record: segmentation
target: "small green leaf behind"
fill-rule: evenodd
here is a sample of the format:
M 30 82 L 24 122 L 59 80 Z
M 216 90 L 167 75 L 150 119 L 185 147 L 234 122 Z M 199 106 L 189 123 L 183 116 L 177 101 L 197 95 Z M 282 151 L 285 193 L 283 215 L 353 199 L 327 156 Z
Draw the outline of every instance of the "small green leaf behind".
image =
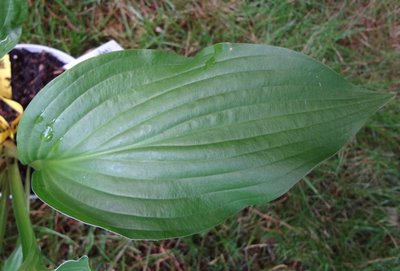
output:
M 388 101 L 392 95 L 364 90 L 347 82 L 339 75 L 322 64 L 306 56 L 287 49 L 261 45 L 239 44 L 219 44 L 206 48 L 195 57 L 189 58 L 166 52 L 147 50 L 129 50 L 105 55 L 87 61 L 64 73 L 42 90 L 28 107 L 18 127 L 18 151 L 21 162 L 34 166 L 33 190 L 45 202 L 61 212 L 87 223 L 99 226 L 133 239 L 160 239 L 183 236 L 203 231 L 219 223 L 248 205 L 265 203 L 282 195 L 319 163 L 333 155 L 357 132 L 371 115 Z
M 19 270 L 22 264 L 23 259 L 22 248 L 22 247 L 19 243 L 13 252 L 10 256 L 10 257 L 6 259 L 3 266 L 2 267 L 2 271 L 6 271 Z
M 73 260 L 67 261 L 62 264 L 57 268 L 56 267 L 55 271 L 91 271 L 89 264 L 88 257 L 86 256 L 84 256 L 77 260 Z
M 15 46 L 20 36 L 21 32 L 20 26 L 27 15 L 27 0 L 1 0 L 0 3 L 0 58 L 9 51 Z
M 27 255 L 26 259 L 24 261 L 23 254 L 23 250 L 19 240 L 17 246 L 9 258 L 6 259 L 2 267 L 1 271 L 49 271 L 42 264 L 41 255 L 37 253 L 36 247 L 33 248 L 31 254 Z

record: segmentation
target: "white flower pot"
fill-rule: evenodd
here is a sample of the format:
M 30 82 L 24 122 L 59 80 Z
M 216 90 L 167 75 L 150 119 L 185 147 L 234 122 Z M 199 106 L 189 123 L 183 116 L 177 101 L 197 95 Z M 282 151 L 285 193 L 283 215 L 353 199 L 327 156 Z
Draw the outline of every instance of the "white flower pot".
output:
M 66 64 L 70 63 L 70 62 L 75 60 L 75 58 L 71 56 L 64 52 L 57 49 L 42 45 L 32 44 L 18 44 L 14 47 L 17 49 L 25 49 L 30 52 L 35 53 L 39 53 L 43 51 L 44 51 L 52 55 L 62 62 Z

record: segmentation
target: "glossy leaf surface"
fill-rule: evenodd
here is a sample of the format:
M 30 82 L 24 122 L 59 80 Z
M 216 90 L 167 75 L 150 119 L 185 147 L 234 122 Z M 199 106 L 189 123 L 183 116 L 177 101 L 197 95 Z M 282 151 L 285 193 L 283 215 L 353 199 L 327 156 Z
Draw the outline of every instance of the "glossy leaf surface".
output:
M 101 56 L 83 63 L 64 73 L 40 92 L 27 109 L 20 123 L 18 133 L 18 149 L 21 162 L 34 166 L 33 189 L 40 198 L 54 208 L 84 222 L 105 228 L 130 238 L 141 239 L 160 239 L 188 235 L 210 228 L 248 205 L 268 202 L 283 194 L 320 162 L 336 153 L 360 128 L 369 116 L 389 100 L 391 95 L 367 91 L 345 82 L 343 78 L 325 66 L 304 55 L 286 49 L 260 45 L 238 44 L 219 44 L 205 49 L 192 59 L 166 52 L 143 50 L 124 51 Z
M 9 51 L 15 46 L 18 40 L 21 33 L 21 29 L 20 26 L 27 15 L 27 0 L 1 0 L 0 3 L 0 58 Z

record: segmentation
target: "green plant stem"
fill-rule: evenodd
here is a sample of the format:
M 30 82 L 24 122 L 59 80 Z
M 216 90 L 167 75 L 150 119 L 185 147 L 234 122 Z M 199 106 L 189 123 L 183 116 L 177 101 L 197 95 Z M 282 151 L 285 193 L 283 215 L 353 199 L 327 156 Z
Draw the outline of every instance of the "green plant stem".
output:
M 10 192 L 8 183 L 5 179 L 5 174 L 2 173 L 0 176 L 1 190 L 2 195 L 0 199 L 0 252 L 2 252 L 3 248 L 4 237 L 6 225 L 7 224 L 8 204 L 8 200 Z
M 20 236 L 23 254 L 25 259 L 27 255 L 31 252 L 32 248 L 32 239 L 35 239 L 34 234 L 28 211 L 26 207 L 26 199 L 20 175 L 18 168 L 17 161 L 13 160 L 10 164 L 8 170 L 8 177 L 10 184 L 11 189 L 12 201 L 14 211 L 17 225 Z
M 8 188 L 11 192 L 12 200 L 12 206 L 19 234 L 19 238 L 22 249 L 22 256 L 23 260 L 21 265 L 17 267 L 19 271 L 48 271 L 43 262 L 43 258 L 35 236 L 29 214 L 29 210 L 27 207 L 27 202 L 28 200 L 24 190 L 18 166 L 17 151 L 15 143 L 10 140 L 3 143 L 4 151 L 5 170 L 3 171 L 4 177 L 3 181 L 7 181 Z
M 27 166 L 27 169 L 25 179 L 25 186 L 26 202 L 26 206 L 29 213 L 30 207 L 30 200 L 29 202 L 30 190 L 31 186 L 30 185 L 30 180 L 31 170 L 30 166 Z
M 8 165 L 7 172 L 8 180 L 10 184 L 12 199 L 12 204 L 15 216 L 22 248 L 23 262 L 19 270 L 24 271 L 46 271 L 48 270 L 43 263 L 41 253 L 38 245 L 36 239 L 30 219 L 27 207 L 27 200 L 22 183 L 21 177 L 19 171 L 17 160 L 11 157 Z

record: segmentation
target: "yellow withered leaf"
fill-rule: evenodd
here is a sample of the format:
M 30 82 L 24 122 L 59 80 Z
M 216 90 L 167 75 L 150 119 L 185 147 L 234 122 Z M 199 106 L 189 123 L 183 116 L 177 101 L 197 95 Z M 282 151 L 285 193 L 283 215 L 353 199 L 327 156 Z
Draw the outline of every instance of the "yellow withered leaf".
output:
M 17 117 L 13 119 L 10 123 L 7 122 L 4 117 L 0 115 L 0 144 L 4 142 L 4 141 L 7 137 L 14 138 L 14 136 L 18 124 L 23 112 L 23 108 L 18 102 L 2 97 L 0 97 L 0 99 L 10 107 L 16 112 L 17 112 Z
M 23 107 L 17 102 L 12 100 L 12 96 L 11 81 L 11 65 L 9 56 L 8 54 L 0 59 L 0 100 L 7 104 L 11 108 L 17 113 L 17 117 L 15 118 L 9 123 L 7 121 L 4 117 L 0 115 L 0 144 L 4 142 L 8 137 L 13 138 L 16 131 L 16 128 L 22 115 L 23 111 Z
M 11 66 L 10 59 L 8 54 L 7 54 L 2 58 L 0 60 L 0 96 L 6 98 L 11 99 L 11 80 Z
M 8 123 L 0 114 L 0 144 L 2 144 L 10 135 L 10 128 Z

